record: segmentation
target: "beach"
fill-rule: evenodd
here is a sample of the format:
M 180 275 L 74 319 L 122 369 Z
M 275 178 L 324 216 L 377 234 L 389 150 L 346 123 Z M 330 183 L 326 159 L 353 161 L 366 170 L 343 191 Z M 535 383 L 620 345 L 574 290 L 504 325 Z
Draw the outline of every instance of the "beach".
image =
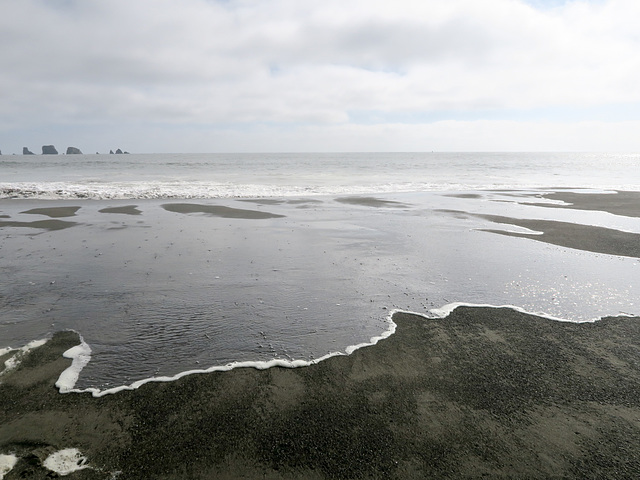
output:
M 59 394 L 54 385 L 59 375 L 71 362 L 61 354 L 79 342 L 75 333 L 58 333 L 45 345 L 33 350 L 16 369 L 4 377 L 0 389 L 0 450 L 14 452 L 19 461 L 4 478 L 50 478 L 40 462 L 53 451 L 76 447 L 86 459 L 85 469 L 72 473 L 69 478 L 103 479 L 264 478 L 637 478 L 640 472 L 640 370 L 637 359 L 640 336 L 640 318 L 607 318 L 595 323 L 558 322 L 502 308 L 457 307 L 446 319 L 429 319 L 399 312 L 392 315 L 398 331 L 380 343 L 303 368 L 240 369 L 184 377 L 174 382 L 148 383 L 135 390 L 94 398 L 89 394 Z
M 100 158 L 59 159 L 60 172 L 78 168 L 78 183 L 48 182 L 44 173 L 27 165 L 15 178 L 38 177 L 4 186 L 0 208 L 0 468 L 3 478 L 48 478 L 68 474 L 68 478 L 636 478 L 638 474 L 638 321 L 640 314 L 638 191 L 607 188 L 543 188 L 516 184 L 531 169 L 531 156 L 355 156 L 345 163 L 339 155 L 291 157 L 285 165 L 298 168 L 294 176 L 274 157 L 130 157 L 114 166 Z M 469 164 L 479 171 L 506 173 L 495 177 L 503 188 L 457 190 L 459 166 Z M 415 166 L 426 176 L 433 164 L 444 180 L 435 191 L 411 190 Z M 205 177 L 218 166 L 231 183 L 190 182 L 196 171 Z M 241 160 L 260 168 L 269 185 L 256 184 Z M 563 168 L 568 178 L 580 156 L 569 155 Z M 344 168 L 322 177 L 321 161 Z M 295 179 L 299 173 L 305 182 L 316 176 L 321 180 L 309 189 Z M 156 166 L 148 179 L 145 164 Z

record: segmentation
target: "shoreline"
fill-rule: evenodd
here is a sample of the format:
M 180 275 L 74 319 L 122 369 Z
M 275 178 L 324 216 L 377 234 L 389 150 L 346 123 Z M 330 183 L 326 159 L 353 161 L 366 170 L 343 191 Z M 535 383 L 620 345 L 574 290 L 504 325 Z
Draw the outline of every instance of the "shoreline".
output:
M 637 276 L 640 194 L 530 192 L 473 192 L 454 196 L 438 193 L 252 199 L 103 201 L 0 200 L 0 243 L 5 254 L 1 334 L 7 343 L 21 345 L 56 331 L 47 343 L 24 353 L 13 369 L 0 373 L 0 472 L 12 466 L 2 480 L 47 478 L 46 465 L 82 465 L 69 479 L 298 478 L 550 478 L 640 478 L 640 325 Z M 98 387 L 102 392 L 60 394 L 55 383 L 69 387 L 82 370 L 78 387 Z M 113 384 L 139 387 L 104 395 Z M 0 346 L 2 364 L 14 356 Z
M 637 362 L 637 346 L 640 341 L 640 317 L 608 317 L 593 323 L 559 322 L 504 308 L 459 306 L 445 318 L 428 319 L 404 312 L 392 313 L 397 331 L 379 343 L 302 368 L 238 368 L 230 371 L 186 376 L 173 382 L 147 383 L 138 389 L 95 398 L 88 393 L 60 395 L 53 384 L 71 361 L 61 354 L 78 344 L 78 334 L 61 331 L 45 344 L 29 352 L 15 370 L 0 378 L 0 454 L 17 456 L 17 463 L 4 478 L 45 478 L 44 459 L 59 450 L 76 448 L 86 459 L 85 468 L 68 476 L 77 479 L 128 478 L 324 478 L 467 478 L 485 475 L 496 477 L 633 478 L 640 474 L 640 372 Z
M 370 339 L 386 328 L 388 311 L 399 310 L 426 313 L 440 306 L 463 301 L 469 304 L 510 305 L 560 320 L 583 321 L 621 313 L 636 315 L 640 290 L 635 282 L 640 234 L 636 214 L 640 192 L 614 193 L 478 192 L 456 195 L 434 193 L 286 199 L 219 199 L 215 201 L 59 201 L 52 203 L 34 200 L 0 201 L 0 240 L 7 274 L 2 285 L 0 336 L 6 345 L 19 346 L 57 330 L 71 329 L 81 333 L 93 350 L 93 359 L 80 378 L 78 388 L 96 388 L 102 391 L 154 377 L 174 378 L 183 372 L 253 360 L 286 362 L 294 358 L 310 361 Z M 541 229 L 533 236 L 524 226 Z
M 70 359 L 72 364 L 61 373 L 55 384 L 61 394 L 76 393 L 89 393 L 96 398 L 121 392 L 135 390 L 148 383 L 172 382 L 189 375 L 206 374 L 216 372 L 226 372 L 241 368 L 252 368 L 263 370 L 276 367 L 287 368 L 302 368 L 317 364 L 332 357 L 350 355 L 358 349 L 372 346 L 394 334 L 398 326 L 392 321 L 395 314 L 409 315 L 422 318 L 426 321 L 437 319 L 444 319 L 460 307 L 499 309 L 509 309 L 515 312 L 559 322 L 578 323 L 592 323 L 600 321 L 604 318 L 636 318 L 635 315 L 624 313 L 578 322 L 549 315 L 542 312 L 532 312 L 518 306 L 508 305 L 477 304 L 464 302 L 454 302 L 429 311 L 430 315 L 399 309 L 392 310 L 387 317 L 388 328 L 379 335 L 373 337 L 367 342 L 347 346 L 343 351 L 331 352 L 321 357 L 310 360 L 287 360 L 283 359 L 235 361 L 222 365 L 214 365 L 206 368 L 186 370 L 171 376 L 150 377 L 138 380 L 130 384 L 121 385 L 105 389 L 90 388 L 76 389 L 75 385 L 84 368 L 91 360 L 91 347 L 84 340 L 81 333 L 72 329 L 66 331 L 76 334 L 80 343 L 63 352 L 63 357 Z M 47 342 L 50 338 L 31 341 L 23 347 L 12 348 L 8 347 L 0 348 L 0 363 L 10 362 L 12 365 L 0 371 L 0 378 L 18 365 L 23 355 Z

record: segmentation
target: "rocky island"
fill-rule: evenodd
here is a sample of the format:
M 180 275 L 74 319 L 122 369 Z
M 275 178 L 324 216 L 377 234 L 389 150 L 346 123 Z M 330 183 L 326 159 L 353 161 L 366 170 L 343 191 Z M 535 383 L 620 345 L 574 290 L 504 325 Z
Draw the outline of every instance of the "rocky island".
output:
M 58 152 L 54 145 L 42 145 L 42 155 L 57 155 Z M 78 147 L 69 146 L 66 150 L 66 155 L 82 155 L 83 153 Z M 129 151 L 124 151 L 119 148 L 116 151 L 110 150 L 109 154 L 129 154 Z M 22 154 L 25 155 L 34 155 L 33 151 L 30 151 L 28 147 L 23 147 Z M 100 154 L 97 151 L 96 154 Z M 0 151 L 0 155 L 2 154 Z
M 58 152 L 55 147 L 56 146 L 50 145 L 43 145 L 42 148 L 42 154 L 45 155 L 56 155 L 59 153 Z

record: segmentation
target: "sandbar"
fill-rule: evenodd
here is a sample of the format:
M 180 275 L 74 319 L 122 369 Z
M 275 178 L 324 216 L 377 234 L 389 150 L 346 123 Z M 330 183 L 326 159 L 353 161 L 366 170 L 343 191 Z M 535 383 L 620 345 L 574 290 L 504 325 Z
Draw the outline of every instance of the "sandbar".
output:
M 41 220 L 29 222 L 15 221 L 8 220 L 6 221 L 0 221 L 0 228 L 5 227 L 13 227 L 26 228 L 41 229 L 50 231 L 61 230 L 72 227 L 79 224 L 77 222 L 73 222 L 60 220 L 50 219 L 52 220 Z
M 177 213 L 188 214 L 199 213 L 217 217 L 243 219 L 257 219 L 280 218 L 284 216 L 282 215 L 256 210 L 241 209 L 218 205 L 199 204 L 189 203 L 173 203 L 169 204 L 163 204 L 162 208 L 168 211 Z
M 612 214 L 633 217 L 640 217 L 640 192 L 624 191 L 618 191 L 610 194 L 600 193 L 555 192 L 542 195 L 542 197 L 547 199 L 565 202 L 566 205 L 558 204 L 526 203 L 530 205 L 543 206 L 549 208 L 565 208 L 581 210 L 604 211 Z
M 516 232 L 492 229 L 481 229 L 485 231 L 515 237 L 521 237 L 556 245 L 595 253 L 640 258 L 640 234 L 602 227 L 550 220 L 522 219 L 493 215 L 475 215 L 475 216 L 501 224 L 514 225 L 532 230 L 543 234 Z
M 82 207 L 76 206 L 66 206 L 62 207 L 54 207 L 36 208 L 21 212 L 21 213 L 26 214 L 34 214 L 47 216 L 51 218 L 61 218 L 75 216 L 77 211 Z
M 337 202 L 345 204 L 362 206 L 369 207 L 382 208 L 386 207 L 391 208 L 403 208 L 408 206 L 402 202 L 380 199 L 381 198 L 362 196 L 350 196 L 348 197 L 340 197 L 335 199 Z
M 114 207 L 110 207 L 104 208 L 99 210 L 100 213 L 123 214 L 130 215 L 139 215 L 142 213 L 137 207 L 137 205 L 125 205 L 127 206 Z

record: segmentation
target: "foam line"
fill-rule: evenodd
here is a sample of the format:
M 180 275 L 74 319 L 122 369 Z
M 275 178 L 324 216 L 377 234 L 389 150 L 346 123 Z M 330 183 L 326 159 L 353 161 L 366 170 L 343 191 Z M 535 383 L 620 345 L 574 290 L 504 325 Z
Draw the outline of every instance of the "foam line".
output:
M 532 315 L 556 321 L 575 323 L 592 323 L 598 320 L 598 319 L 587 320 L 582 322 L 578 322 L 550 315 L 543 312 L 534 312 L 528 311 L 520 307 L 512 305 L 502 305 L 480 304 L 457 302 L 444 305 L 440 308 L 430 309 L 429 312 L 439 318 L 444 318 L 451 314 L 456 308 L 462 306 L 473 307 L 496 308 L 507 308 L 518 312 Z M 430 318 L 422 314 L 415 314 L 419 315 Z M 414 312 L 406 312 L 410 314 Z
M 95 388 L 77 389 L 73 388 L 83 367 L 90 361 L 91 348 L 81 339 L 81 344 L 66 351 L 63 355 L 67 358 L 73 358 L 72 365 L 61 374 L 56 384 L 61 393 L 90 393 L 95 397 L 99 397 L 109 394 L 113 394 L 126 390 L 134 390 L 147 383 L 154 382 L 171 382 L 188 375 L 230 371 L 237 368 L 252 368 L 263 370 L 274 367 L 295 368 L 304 367 L 319 363 L 334 356 L 349 355 L 361 348 L 374 345 L 395 333 L 397 326 L 392 318 L 395 313 L 405 313 L 420 316 L 426 319 L 444 318 L 451 314 L 455 309 L 462 306 L 488 308 L 507 308 L 521 313 L 533 315 L 555 321 L 577 323 L 593 323 L 599 319 L 577 322 L 557 317 L 541 312 L 531 312 L 515 305 L 497 305 L 454 302 L 429 311 L 431 316 L 416 312 L 398 309 L 391 310 L 387 318 L 388 327 L 381 335 L 372 337 L 369 341 L 347 347 L 344 352 L 332 352 L 314 360 L 291 360 L 275 359 L 267 361 L 248 361 L 232 362 L 225 365 L 215 366 L 205 369 L 189 370 L 181 372 L 173 376 L 164 376 L 152 377 L 136 381 L 129 385 L 124 385 L 103 390 Z M 635 316 L 628 314 L 622 313 L 616 316 Z
M 90 347 L 81 339 L 81 344 L 66 351 L 63 355 L 67 358 L 73 358 L 72 365 L 60 375 L 56 385 L 61 393 L 91 393 L 94 397 L 98 397 L 126 390 L 134 390 L 147 383 L 154 382 L 167 382 L 174 381 L 187 375 L 196 374 L 229 371 L 238 368 L 254 368 L 263 370 L 274 367 L 295 368 L 303 367 L 319 363 L 324 360 L 335 356 L 348 355 L 361 348 L 374 345 L 380 341 L 387 338 L 396 331 L 396 324 L 392 321 L 393 311 L 387 317 L 388 328 L 378 336 L 374 336 L 367 342 L 347 347 L 344 352 L 332 352 L 319 358 L 311 360 L 291 360 L 275 359 L 267 361 L 248 361 L 234 362 L 219 366 L 215 366 L 205 369 L 190 370 L 179 373 L 173 376 L 165 376 L 153 377 L 136 381 L 129 385 L 124 385 L 103 390 L 95 388 L 79 389 L 74 388 L 82 368 L 90 361 Z
M 65 476 L 76 471 L 88 468 L 86 457 L 76 448 L 68 448 L 53 453 L 45 459 L 42 465 L 49 470 L 54 472 L 61 476 Z

